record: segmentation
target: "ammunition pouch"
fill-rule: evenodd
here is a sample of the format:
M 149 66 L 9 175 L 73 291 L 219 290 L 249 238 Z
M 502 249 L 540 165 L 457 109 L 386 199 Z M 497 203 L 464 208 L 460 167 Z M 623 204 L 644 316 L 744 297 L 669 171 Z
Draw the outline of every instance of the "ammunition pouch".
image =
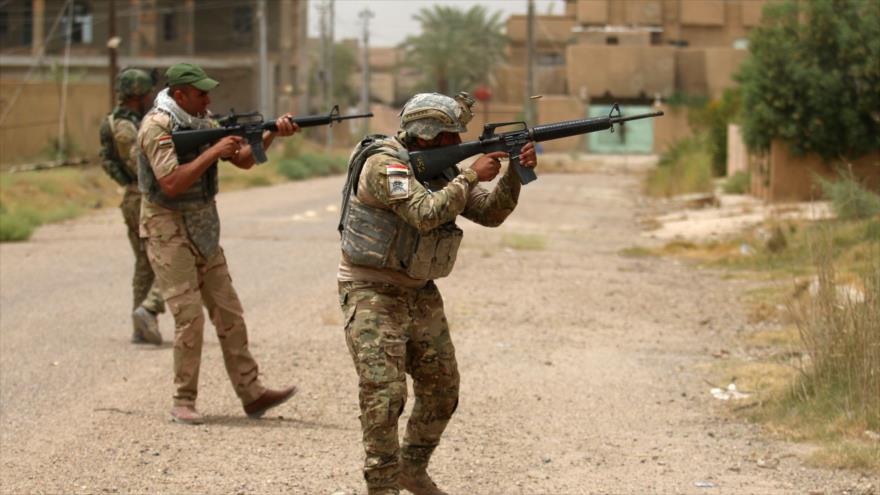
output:
M 352 264 L 371 268 L 388 269 L 401 272 L 412 278 L 422 280 L 431 280 L 444 277 L 451 273 L 463 235 L 463 231 L 451 222 L 434 229 L 427 233 L 421 234 L 392 211 L 366 206 L 355 198 L 350 198 L 348 214 L 343 218 L 342 239 L 342 252 Z

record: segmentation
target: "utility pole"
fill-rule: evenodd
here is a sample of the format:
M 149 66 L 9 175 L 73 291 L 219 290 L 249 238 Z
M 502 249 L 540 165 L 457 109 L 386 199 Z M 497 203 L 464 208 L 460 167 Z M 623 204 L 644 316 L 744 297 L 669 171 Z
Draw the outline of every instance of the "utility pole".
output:
M 534 94 L 534 16 L 534 0 L 528 0 L 527 21 L 527 68 L 526 87 L 525 106 L 524 110 L 526 123 L 530 125 L 535 125 L 536 115 L 534 100 L 531 98 Z
M 335 16 L 335 0 L 329 0 L 329 14 L 328 33 L 329 31 L 328 48 L 327 81 L 329 97 L 332 101 L 335 97 L 334 92 L 334 78 L 333 69 L 335 36 L 334 38 Z M 333 147 L 333 128 L 331 126 L 327 128 L 327 138 L 326 145 L 328 149 Z M 325 106 L 328 110 L 333 103 L 331 103 Z
M 62 88 L 60 98 L 58 147 L 56 156 L 59 161 L 63 159 L 67 158 L 66 125 L 66 109 L 68 88 L 70 59 L 73 29 L 74 5 L 72 1 L 68 3 L 67 11 L 65 44 L 64 67 L 62 79 Z
M 363 80 L 361 90 L 361 112 L 365 113 L 369 112 L 370 100 L 370 91 L 371 71 L 369 57 L 369 20 L 375 16 L 369 8 L 366 8 L 359 13 L 359 17 L 362 21 L 363 25 L 363 40 L 362 44 L 363 48 L 363 60 L 362 64 Z M 362 119 L 362 126 L 363 130 L 362 134 L 367 135 L 369 130 L 368 119 Z
M 278 35 L 280 44 L 279 57 L 280 86 L 281 92 L 277 100 L 278 114 L 290 111 L 292 111 L 292 105 L 293 85 L 291 75 L 291 62 L 294 31 L 291 20 L 293 15 L 292 0 L 280 0 L 280 14 L 279 31 Z
M 310 112 L 311 98 L 309 86 L 309 81 L 310 63 L 308 53 L 308 2 L 305 0 L 297 0 L 297 7 L 298 11 L 297 20 L 297 55 L 296 84 L 299 97 L 298 114 L 307 114 Z
M 260 111 L 265 117 L 270 118 L 274 113 L 271 107 L 270 98 L 267 50 L 267 33 L 266 10 L 266 0 L 257 0 L 257 9 L 259 45 L 259 60 L 258 64 L 259 84 L 259 93 Z
M 109 78 L 110 109 L 114 108 L 116 101 L 115 94 L 115 78 L 118 70 L 117 61 L 117 53 L 119 41 L 116 35 L 116 17 L 115 0 L 109 0 L 108 7 L 108 41 L 107 41 L 109 60 Z

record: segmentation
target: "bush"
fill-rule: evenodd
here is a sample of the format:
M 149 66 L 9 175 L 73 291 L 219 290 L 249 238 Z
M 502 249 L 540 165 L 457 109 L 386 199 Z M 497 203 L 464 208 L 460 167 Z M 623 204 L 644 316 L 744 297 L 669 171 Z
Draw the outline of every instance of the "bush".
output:
M 723 186 L 723 191 L 728 194 L 745 194 L 750 192 L 751 177 L 749 172 L 739 171 L 726 179 Z
M 23 241 L 29 239 L 33 232 L 41 223 L 37 220 L 31 212 L 25 211 L 8 212 L 4 209 L 0 209 L 0 242 L 19 241 Z
M 739 113 L 740 103 L 740 93 L 738 89 L 727 89 L 721 99 L 711 101 L 694 99 L 689 112 L 689 125 L 693 128 L 705 133 L 706 146 L 711 157 L 713 176 L 720 177 L 726 175 L 727 157 L 728 124 L 734 121 Z
M 861 1 L 817 0 L 787 0 L 783 2 L 766 4 L 761 25 L 752 30 L 749 37 L 750 56 L 744 62 L 735 78 L 741 83 L 742 99 L 742 129 L 745 142 L 752 151 L 768 151 L 774 138 L 785 140 L 797 154 L 816 152 L 826 159 L 860 156 L 870 151 L 880 149 L 880 121 L 876 117 L 876 111 L 880 106 L 880 70 L 880 3 L 875 0 Z
M 846 220 L 859 219 L 865 219 L 880 214 L 880 196 L 864 188 L 854 177 L 850 171 L 841 171 L 839 181 L 830 181 L 817 176 L 817 178 L 823 190 L 824 196 L 831 201 L 833 209 L 838 218 Z
M 330 155 L 308 153 L 304 153 L 297 157 L 283 159 L 279 162 L 278 169 L 279 173 L 291 180 L 302 180 L 311 177 L 332 175 L 344 172 L 347 168 L 347 163 L 341 158 Z
M 681 194 L 699 192 L 709 192 L 713 191 L 711 157 L 704 140 L 698 137 L 693 137 L 678 141 L 674 144 L 661 156 L 657 168 L 646 178 L 645 189 L 649 195 L 667 197 Z
M 809 358 L 809 366 L 804 369 L 800 380 L 794 390 L 793 399 L 811 406 L 812 414 L 820 413 L 830 417 L 823 418 L 830 424 L 851 423 L 859 430 L 880 428 L 880 355 L 880 262 L 875 248 L 873 264 L 861 278 L 862 284 L 837 285 L 837 278 L 835 274 L 833 240 L 829 237 L 817 243 L 815 263 L 818 271 L 816 287 L 802 304 L 792 304 L 792 313 Z

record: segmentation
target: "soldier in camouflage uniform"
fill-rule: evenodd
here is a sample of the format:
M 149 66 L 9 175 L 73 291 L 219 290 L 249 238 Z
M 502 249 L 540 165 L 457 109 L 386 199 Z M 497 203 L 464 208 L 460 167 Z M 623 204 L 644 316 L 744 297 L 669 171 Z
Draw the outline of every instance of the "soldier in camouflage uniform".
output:
M 401 129 L 396 137 L 369 136 L 356 148 L 350 161 L 349 176 L 345 187 L 340 228 L 342 236 L 342 256 L 337 276 L 347 344 L 359 378 L 360 418 L 366 455 L 364 472 L 369 494 L 398 494 L 401 487 L 419 495 L 444 495 L 427 474 L 428 461 L 458 403 L 459 373 L 440 294 L 433 280 L 450 274 L 463 233 L 454 223 L 459 215 L 484 226 L 499 226 L 516 207 L 521 185 L 514 170 L 508 169 L 491 192 L 477 184 L 492 179 L 499 173 L 501 152 L 485 154 L 451 180 L 440 179 L 424 185 L 414 177 L 407 151 L 456 144 L 472 115 L 473 99 L 464 92 L 453 98 L 437 94 L 418 94 L 407 102 L 401 114 Z M 406 373 L 412 377 L 415 401 L 401 448 L 398 439 L 398 420 L 407 399 Z M 532 142 L 523 147 L 521 161 L 528 168 L 538 164 Z
M 174 383 L 176 387 L 171 417 L 176 423 L 199 424 L 204 420 L 195 407 L 205 320 L 202 305 L 206 307 L 218 335 L 228 376 L 249 417 L 259 418 L 270 408 L 280 405 L 294 395 L 296 387 L 292 386 L 279 390 L 266 389 L 260 382 L 258 366 L 248 349 L 248 338 L 241 303 L 232 285 L 224 253 L 219 244 L 220 224 L 214 197 L 218 191 L 218 161 L 222 159 L 247 170 L 255 164 L 249 144 L 240 136 L 228 136 L 190 156 L 177 156 L 170 132 L 177 130 L 213 128 L 219 126 L 207 110 L 210 100 L 208 92 L 219 84 L 196 65 L 181 63 L 170 67 L 166 73 L 168 87 L 158 94 L 154 108 L 145 118 L 138 135 L 139 157 L 139 187 L 145 195 L 140 218 L 141 235 L 147 239 L 147 254 L 166 302 L 174 316 L 175 326 L 174 351 Z M 268 149 L 275 136 L 290 136 L 299 129 L 285 115 L 276 121 L 278 132 L 264 131 L 263 144 Z
M 120 207 L 128 232 L 128 237 L 135 256 L 135 265 L 132 283 L 133 293 L 133 327 L 132 343 L 148 343 L 159 345 L 163 341 L 158 327 L 157 314 L 164 312 L 164 303 L 154 282 L 154 275 L 147 258 L 145 244 L 139 235 L 139 221 L 142 196 L 137 186 L 137 153 L 132 151 L 142 117 L 152 105 L 154 81 L 152 76 L 143 70 L 130 68 L 122 70 L 116 78 L 116 89 L 119 103 L 101 124 L 100 131 L 102 166 L 109 176 L 125 189 Z

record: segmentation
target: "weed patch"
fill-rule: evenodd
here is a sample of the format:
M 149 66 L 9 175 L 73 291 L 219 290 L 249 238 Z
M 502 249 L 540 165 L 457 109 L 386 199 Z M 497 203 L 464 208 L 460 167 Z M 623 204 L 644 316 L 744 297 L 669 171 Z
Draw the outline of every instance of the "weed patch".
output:
M 661 157 L 656 169 L 645 178 L 644 189 L 648 195 L 656 197 L 669 197 L 686 193 L 709 192 L 713 191 L 712 172 L 712 162 L 711 155 L 703 139 L 699 137 L 692 137 L 676 142 Z
M 546 240 L 544 236 L 535 234 L 508 234 L 503 236 L 501 242 L 502 246 L 518 250 L 530 250 L 534 251 L 543 250 L 546 248 Z

